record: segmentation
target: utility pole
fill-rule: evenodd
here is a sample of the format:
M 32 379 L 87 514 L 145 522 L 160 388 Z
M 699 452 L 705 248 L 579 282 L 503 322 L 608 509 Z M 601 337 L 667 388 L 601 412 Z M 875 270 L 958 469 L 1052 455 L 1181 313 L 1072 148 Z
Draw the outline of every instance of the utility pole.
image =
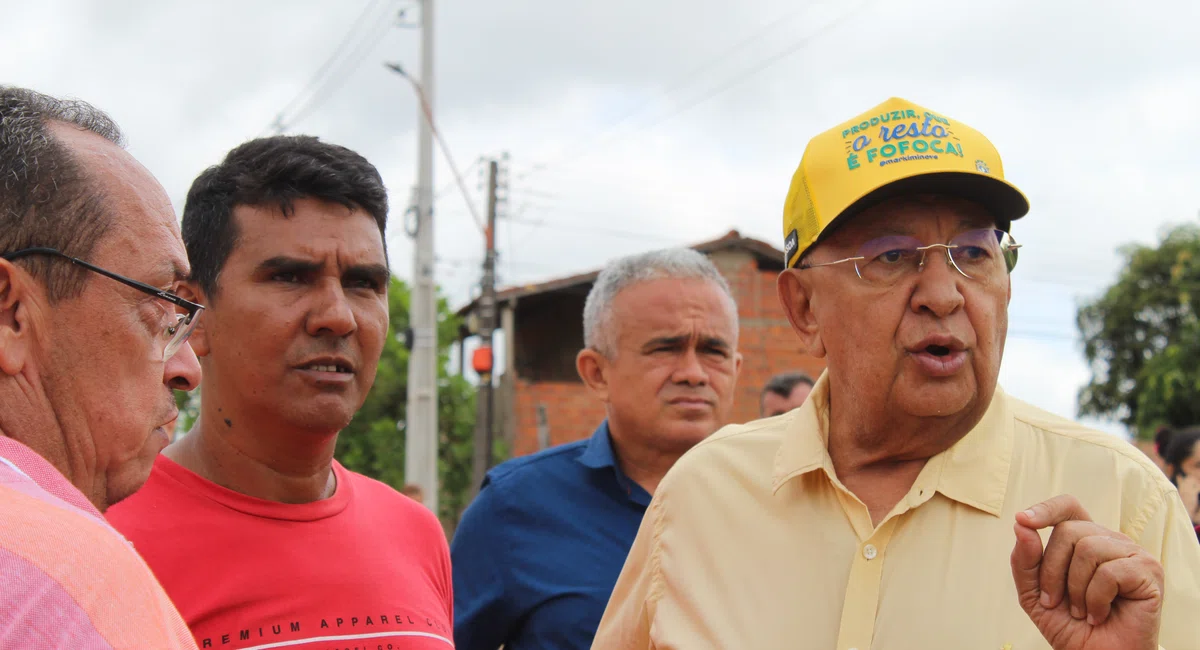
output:
M 496 160 L 490 160 L 488 166 L 487 205 L 487 224 L 485 230 L 485 252 L 481 295 L 479 305 L 479 325 L 480 347 L 474 352 L 473 367 L 479 376 L 477 399 L 477 414 L 474 446 L 471 497 L 477 494 L 486 473 L 492 464 L 492 453 L 494 437 L 494 404 L 493 369 L 494 365 L 493 338 L 496 327 L 496 280 L 495 273 L 496 259 L 495 238 L 499 165 Z
M 434 0 L 421 0 L 421 74 L 419 92 L 423 110 L 418 111 L 418 179 L 416 191 L 416 225 L 414 253 L 413 284 L 410 311 L 412 349 L 409 361 L 406 410 L 405 471 L 406 481 L 421 486 L 426 504 L 434 513 L 438 512 L 438 482 L 437 468 L 439 436 L 437 426 L 437 321 L 434 270 L 434 237 L 432 213 L 433 195 L 433 156 L 434 54 Z

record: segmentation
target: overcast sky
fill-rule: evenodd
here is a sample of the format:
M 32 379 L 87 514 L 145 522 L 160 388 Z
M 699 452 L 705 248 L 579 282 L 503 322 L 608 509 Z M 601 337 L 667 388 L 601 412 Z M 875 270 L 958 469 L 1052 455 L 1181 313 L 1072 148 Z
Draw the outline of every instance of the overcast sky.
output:
M 1200 207 L 1200 131 L 1188 123 L 1200 106 L 1200 3 L 1162 0 L 930 0 L 924 3 L 676 0 L 437 0 L 435 109 L 439 126 L 480 207 L 478 157 L 509 152 L 511 197 L 498 237 L 503 284 L 532 282 L 592 269 L 621 254 L 712 239 L 734 228 L 782 247 L 780 217 L 787 185 L 809 138 L 893 96 L 906 98 L 984 131 L 1000 149 L 1006 173 L 1031 198 L 1032 212 L 1012 230 L 1024 247 L 1014 280 L 1010 338 L 1000 380 L 1010 393 L 1065 416 L 1075 415 L 1075 394 L 1087 377 L 1074 324 L 1075 307 L 1115 278 L 1121 243 L 1155 241 L 1163 226 L 1195 218 Z M 0 26 L 0 81 L 85 99 L 112 113 L 128 134 L 130 150 L 164 183 L 178 210 L 193 177 L 243 140 L 265 133 L 282 109 L 290 133 L 309 133 L 360 151 L 380 168 L 392 196 L 391 256 L 398 275 L 411 275 L 411 247 L 400 226 L 415 178 L 417 105 L 411 87 L 382 66 L 388 60 L 418 71 L 418 30 L 395 25 L 419 17 L 417 2 L 362 0 L 71 2 L 8 2 Z M 439 282 L 456 307 L 466 302 L 477 279 L 483 244 L 439 151 L 436 240 Z M 329 75 L 336 81 L 302 94 L 349 33 L 353 37 Z

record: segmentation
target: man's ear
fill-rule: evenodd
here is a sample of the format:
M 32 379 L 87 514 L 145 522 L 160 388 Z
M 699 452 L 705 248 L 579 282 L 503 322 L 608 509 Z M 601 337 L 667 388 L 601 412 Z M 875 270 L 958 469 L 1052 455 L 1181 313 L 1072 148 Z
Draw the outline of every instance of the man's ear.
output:
M 603 401 L 607 402 L 609 393 L 608 379 L 609 360 L 596 350 L 589 348 L 585 348 L 577 354 L 576 362 L 577 372 L 583 381 L 593 393 Z
M 809 355 L 820 358 L 825 356 L 826 352 L 817 320 L 813 308 L 813 291 L 810 284 L 798 269 L 785 269 L 777 279 L 777 290 L 781 305 L 793 329 L 797 334 L 803 347 Z
M 40 325 L 42 321 L 37 316 L 45 299 L 44 292 L 40 290 L 31 276 L 9 261 L 0 258 L 0 372 L 12 376 L 19 374 L 32 355 L 35 344 L 35 322 Z
M 199 357 L 207 356 L 211 349 L 207 334 L 206 320 L 210 317 L 210 301 L 203 291 L 195 281 L 188 281 L 181 284 L 177 290 L 177 294 L 185 299 L 206 306 L 205 310 L 201 312 L 196 326 L 188 340 L 195 354 Z

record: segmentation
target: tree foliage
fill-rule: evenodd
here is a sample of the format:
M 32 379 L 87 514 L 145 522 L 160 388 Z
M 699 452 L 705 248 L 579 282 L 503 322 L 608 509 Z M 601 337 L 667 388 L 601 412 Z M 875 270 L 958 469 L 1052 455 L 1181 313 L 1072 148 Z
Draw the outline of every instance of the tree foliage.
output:
M 409 351 L 405 345 L 404 334 L 409 326 L 410 289 L 403 281 L 393 278 L 389 286 L 389 329 L 373 386 L 365 402 L 352 421 L 339 435 L 336 457 L 347 468 L 379 480 L 400 490 L 405 484 L 405 431 Z M 439 381 L 438 403 L 439 459 L 439 516 L 447 527 L 453 528 L 467 502 L 470 487 L 475 415 L 475 389 L 464 377 L 449 374 L 447 369 L 451 346 L 458 333 L 460 319 L 451 312 L 445 299 L 438 298 L 438 355 Z M 177 392 L 176 396 L 181 410 L 176 431 L 189 431 L 196 414 L 199 391 L 191 394 Z
M 389 287 L 390 326 L 374 384 L 364 404 L 352 421 L 340 434 L 336 457 L 345 467 L 382 481 L 398 489 L 405 485 L 405 432 L 399 424 L 406 420 L 409 351 L 404 342 L 404 333 L 409 326 L 410 289 L 403 281 L 393 278 Z M 438 298 L 438 347 L 439 517 L 452 529 L 466 504 L 470 485 L 475 415 L 475 389 L 464 377 L 448 374 L 450 348 L 458 333 L 460 321 L 450 310 L 445 298 Z
M 1121 248 L 1124 266 L 1117 280 L 1098 298 L 1080 306 L 1077 319 L 1091 373 L 1090 382 L 1079 392 L 1080 413 L 1116 419 L 1137 432 L 1140 437 L 1151 437 L 1156 427 L 1164 423 L 1176 426 L 1200 424 L 1200 321 L 1195 307 L 1200 303 L 1200 225 L 1185 224 L 1166 231 L 1157 246 L 1134 244 Z

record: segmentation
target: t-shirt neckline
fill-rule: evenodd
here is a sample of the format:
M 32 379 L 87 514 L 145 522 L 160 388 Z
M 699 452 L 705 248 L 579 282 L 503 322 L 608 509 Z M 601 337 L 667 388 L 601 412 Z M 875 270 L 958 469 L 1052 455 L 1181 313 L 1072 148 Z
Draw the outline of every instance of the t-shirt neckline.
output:
M 192 492 L 238 512 L 258 517 L 289 521 L 313 521 L 335 516 L 346 508 L 353 496 L 353 489 L 349 472 L 335 460 L 331 463 L 337 484 L 334 494 L 328 498 L 301 504 L 290 504 L 271 501 L 243 494 L 217 484 L 187 469 L 161 453 L 155 461 L 156 468 L 162 471 L 168 479 L 178 484 L 187 491 Z

